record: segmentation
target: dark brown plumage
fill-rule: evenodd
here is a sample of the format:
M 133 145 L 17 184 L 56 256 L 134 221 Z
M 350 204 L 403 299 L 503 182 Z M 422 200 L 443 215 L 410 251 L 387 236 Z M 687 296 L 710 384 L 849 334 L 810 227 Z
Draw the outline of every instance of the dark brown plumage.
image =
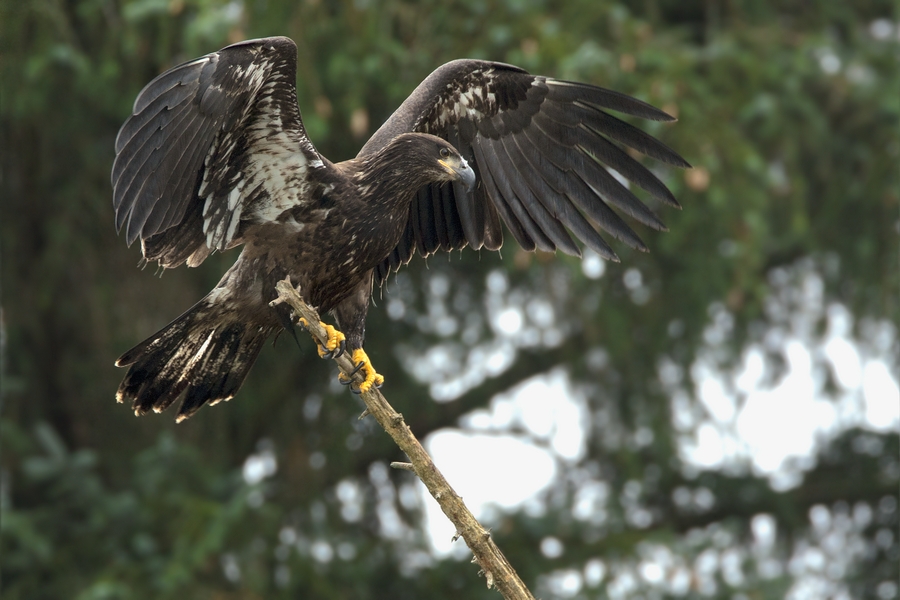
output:
M 606 165 L 665 203 L 679 206 L 662 181 L 621 149 L 617 142 L 677 166 L 688 164 L 656 139 L 604 112 L 606 108 L 649 119 L 670 120 L 668 115 L 638 100 L 601 88 L 535 76 L 510 65 L 474 60 L 453 61 L 433 72 L 370 139 L 356 158 L 335 165 L 320 155 L 305 135 L 296 101 L 296 45 L 285 37 L 241 42 L 167 71 L 145 87 L 117 138 L 112 178 L 117 229 L 125 231 L 128 244 L 140 238 L 144 257 L 167 268 L 199 265 L 211 252 L 243 245 L 242 254 L 213 291 L 175 321 L 122 356 L 115 364 L 129 367 L 116 398 L 132 400 L 135 412 L 160 411 L 182 397 L 178 420 L 191 416 L 201 405 L 231 398 L 239 389 L 266 338 L 288 322 L 286 315 L 268 307 L 276 282 L 289 275 L 312 305 L 334 315 L 350 349 L 362 348 L 367 309 L 373 287 L 414 255 L 466 247 L 498 249 L 502 242 L 501 220 L 523 248 L 581 254 L 570 233 L 608 259 L 618 259 L 594 226 L 639 249 L 646 248 L 610 205 L 651 228 L 665 229 L 660 220 L 606 169 Z

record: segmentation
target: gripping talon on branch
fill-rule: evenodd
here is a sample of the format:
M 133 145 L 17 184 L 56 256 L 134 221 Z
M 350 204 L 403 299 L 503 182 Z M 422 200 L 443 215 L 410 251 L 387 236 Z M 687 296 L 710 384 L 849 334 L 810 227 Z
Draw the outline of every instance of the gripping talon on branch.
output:
M 381 388 L 384 382 L 384 377 L 376 372 L 364 350 L 361 347 L 353 351 L 352 359 L 356 366 L 349 374 L 339 373 L 339 382 L 344 385 L 350 385 L 350 390 L 355 394 L 360 394 L 370 390 L 373 386 L 377 389 Z M 362 370 L 365 377 L 364 381 L 360 383 L 358 387 L 351 386 L 353 375 Z
M 339 357 L 344 353 L 346 346 L 346 342 L 344 334 L 332 326 L 320 321 L 320 325 L 326 332 L 327 340 L 324 346 L 320 345 L 317 348 L 319 356 L 324 359 L 331 359 Z M 310 325 L 303 316 L 298 319 L 300 325 L 306 329 Z
M 320 356 L 327 359 L 330 358 L 332 359 L 337 358 L 344 354 L 346 347 L 346 342 L 341 332 L 337 331 L 337 334 L 341 337 L 337 348 L 336 349 L 326 353 L 323 355 L 320 347 Z

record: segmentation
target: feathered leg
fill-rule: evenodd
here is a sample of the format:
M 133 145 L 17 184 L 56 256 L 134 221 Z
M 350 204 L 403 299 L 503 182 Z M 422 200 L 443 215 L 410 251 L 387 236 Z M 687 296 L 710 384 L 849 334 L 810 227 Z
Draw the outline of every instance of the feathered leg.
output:
M 352 358 L 358 370 L 362 370 L 365 376 L 365 380 L 356 391 L 363 392 L 368 391 L 372 386 L 381 387 L 384 381 L 384 377 L 376 372 L 363 348 L 365 333 L 365 322 L 372 291 L 372 271 L 368 277 L 358 286 L 351 295 L 335 307 L 333 313 L 340 329 L 346 337 L 346 345 L 348 350 L 352 352 Z M 340 382 L 350 384 L 342 376 Z

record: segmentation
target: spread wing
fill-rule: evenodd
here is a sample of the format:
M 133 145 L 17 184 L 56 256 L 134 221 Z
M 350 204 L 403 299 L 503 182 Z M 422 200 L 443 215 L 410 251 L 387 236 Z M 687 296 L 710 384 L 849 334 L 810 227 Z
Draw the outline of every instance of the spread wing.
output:
M 125 229 L 128 245 L 141 238 L 145 257 L 171 268 L 187 260 L 189 265 L 197 265 L 211 252 L 240 244 L 242 231 L 250 224 L 275 220 L 285 210 L 304 203 L 309 197 L 312 171 L 325 165 L 304 131 L 296 98 L 296 76 L 297 46 L 289 38 L 277 37 L 242 42 L 173 68 L 151 81 L 136 98 L 133 112 L 118 133 L 112 177 L 117 230 Z
M 677 167 L 690 167 L 678 154 L 645 132 L 607 113 L 607 109 L 651 120 L 672 121 L 673 117 L 643 102 L 623 94 L 598 87 L 537 76 L 508 64 L 460 59 L 444 65 L 429 76 L 366 144 L 360 154 L 372 153 L 403 131 L 420 131 L 440 136 L 453 143 L 475 169 L 479 183 L 472 193 L 457 184 L 432 185 L 419 191 L 412 205 L 406 231 L 396 249 L 375 269 L 378 282 L 410 260 L 415 251 L 426 257 L 433 252 L 465 247 L 498 249 L 502 242 L 501 218 L 523 249 L 559 250 L 578 256 L 581 251 L 569 233 L 604 257 L 618 261 L 616 254 L 598 233 L 595 226 L 636 249 L 647 250 L 638 236 L 614 209 L 658 231 L 666 228 L 659 218 L 610 172 L 607 167 L 668 205 L 680 206 L 665 185 L 649 170 L 623 150 L 622 145 Z

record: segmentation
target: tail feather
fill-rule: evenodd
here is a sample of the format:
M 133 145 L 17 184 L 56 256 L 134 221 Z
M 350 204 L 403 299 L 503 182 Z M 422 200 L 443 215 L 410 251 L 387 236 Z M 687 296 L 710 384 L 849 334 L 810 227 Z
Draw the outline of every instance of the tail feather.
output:
M 146 340 L 122 355 L 116 362 L 117 367 L 130 367 L 118 390 L 116 397 L 119 403 L 131 398 L 135 414 L 141 415 L 151 410 L 161 412 L 179 399 L 183 398 L 176 420 L 180 422 L 193 414 L 205 403 L 213 404 L 233 397 L 240 388 L 272 328 L 249 323 L 221 302 L 222 293 L 217 296 L 210 294 L 174 321 Z

